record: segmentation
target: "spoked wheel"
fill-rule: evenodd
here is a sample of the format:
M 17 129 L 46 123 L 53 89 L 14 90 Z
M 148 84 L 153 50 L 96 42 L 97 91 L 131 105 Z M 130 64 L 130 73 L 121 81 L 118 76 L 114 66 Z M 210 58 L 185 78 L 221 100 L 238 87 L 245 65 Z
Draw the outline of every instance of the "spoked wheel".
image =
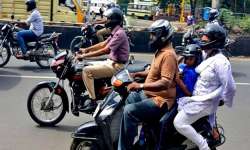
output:
M 51 94 L 52 90 L 52 88 L 47 85 L 40 85 L 33 89 L 28 98 L 27 107 L 28 107 L 28 111 L 32 119 L 37 123 L 42 126 L 53 126 L 60 122 L 64 117 L 66 112 L 66 108 L 64 105 L 62 96 L 55 94 L 52 96 L 52 100 L 49 102 L 47 102 Z
M 74 139 L 71 145 L 71 146 L 70 150 L 100 150 L 100 149 L 96 143 L 92 141 L 85 140 L 79 139 Z
M 8 62 L 10 58 L 11 54 L 10 49 L 8 46 L 4 45 L 3 41 L 1 39 L 0 41 L 0 67 L 1 67 L 5 66 Z
M 46 56 L 45 58 L 39 59 L 39 57 L 37 57 L 36 62 L 40 68 L 45 69 L 51 68 L 50 67 L 51 63 L 56 54 L 55 50 L 53 49 L 52 45 L 48 45 L 46 48 L 47 54 L 45 54 Z

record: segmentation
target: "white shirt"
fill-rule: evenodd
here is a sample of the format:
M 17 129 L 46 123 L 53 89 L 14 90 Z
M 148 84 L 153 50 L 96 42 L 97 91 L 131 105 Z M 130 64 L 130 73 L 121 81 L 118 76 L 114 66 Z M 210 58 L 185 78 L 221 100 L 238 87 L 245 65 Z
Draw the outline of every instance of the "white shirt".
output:
M 184 109 L 184 111 L 188 114 L 195 114 L 199 113 L 205 109 L 209 107 L 214 112 L 211 112 L 211 114 L 216 112 L 219 102 L 219 100 L 224 100 L 225 104 L 230 107 L 231 107 L 233 103 L 233 99 L 235 95 L 236 88 L 234 79 L 233 79 L 231 67 L 230 63 L 227 59 L 223 54 L 219 53 L 214 56 L 209 58 L 205 60 L 196 68 L 196 72 L 200 74 L 195 85 L 193 93 L 194 96 L 190 97 L 184 97 L 179 99 L 179 109 Z
M 26 21 L 29 25 L 30 23 L 30 27 L 29 29 L 33 31 L 36 36 L 40 36 L 44 31 L 44 28 L 43 21 L 42 17 L 40 13 L 37 9 L 34 9 L 31 13 L 27 20 Z

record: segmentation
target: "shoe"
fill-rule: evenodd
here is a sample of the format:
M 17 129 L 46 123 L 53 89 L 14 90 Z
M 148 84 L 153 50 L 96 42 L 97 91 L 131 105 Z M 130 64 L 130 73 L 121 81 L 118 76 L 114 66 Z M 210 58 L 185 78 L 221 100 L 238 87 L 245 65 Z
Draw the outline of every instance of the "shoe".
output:
M 23 57 L 23 55 L 21 51 L 20 51 L 15 55 L 17 59 L 22 59 Z
M 91 113 L 96 109 L 97 105 L 97 104 L 96 100 L 91 100 L 91 102 L 83 109 L 82 110 L 87 113 Z
M 22 52 L 20 52 L 16 54 L 16 58 L 19 59 L 25 59 L 29 57 L 29 52 L 25 53 L 27 54 L 22 54 Z
M 73 103 L 71 103 L 71 110 L 72 114 L 78 117 L 79 115 L 79 110 L 77 106 L 75 107 L 74 108 Z
M 72 114 L 78 117 L 79 115 L 79 111 L 77 107 L 75 108 L 74 108 L 71 110 Z

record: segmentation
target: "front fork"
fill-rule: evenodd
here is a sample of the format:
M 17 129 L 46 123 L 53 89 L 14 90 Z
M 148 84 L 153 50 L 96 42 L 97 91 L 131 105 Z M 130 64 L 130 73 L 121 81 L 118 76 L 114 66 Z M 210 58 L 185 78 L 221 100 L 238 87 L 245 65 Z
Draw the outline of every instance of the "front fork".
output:
M 2 41 L 0 45 L 0 56 L 2 56 L 2 49 L 5 42 L 9 33 L 9 31 Z
M 49 109 L 51 103 L 53 103 L 53 99 L 52 101 L 54 95 L 55 95 L 56 88 L 57 88 L 61 80 L 60 78 L 57 83 L 53 86 L 53 89 L 50 95 L 48 100 L 46 101 L 45 105 L 45 109 Z M 62 81 L 62 87 L 64 87 L 64 81 Z

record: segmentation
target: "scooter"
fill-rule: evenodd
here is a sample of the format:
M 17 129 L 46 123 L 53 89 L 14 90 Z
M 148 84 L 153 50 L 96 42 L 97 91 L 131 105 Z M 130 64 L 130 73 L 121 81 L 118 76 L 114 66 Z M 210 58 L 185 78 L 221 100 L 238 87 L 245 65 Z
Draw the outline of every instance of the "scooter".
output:
M 125 68 L 112 77 L 111 82 L 112 86 L 113 86 L 112 90 L 98 106 L 93 114 L 94 120 L 83 124 L 79 127 L 76 130 L 72 135 L 73 140 L 71 146 L 70 150 L 81 150 L 85 149 L 98 150 L 116 150 L 117 148 L 120 131 L 121 120 L 126 99 L 129 94 L 126 89 L 127 85 L 134 81 L 130 76 L 128 68 L 127 70 L 128 65 L 127 63 Z M 159 125 L 159 121 L 154 123 L 144 123 L 138 127 L 142 129 L 138 137 L 133 146 L 133 149 L 149 150 L 153 150 L 157 148 L 159 144 L 160 134 L 161 131 Z M 198 131 L 207 139 L 212 150 L 216 150 L 216 147 L 223 144 L 225 141 L 225 137 L 223 133 L 223 128 L 221 127 L 219 131 L 220 135 L 220 141 L 215 141 L 212 136 L 211 131 L 212 130 L 209 123 L 206 118 L 202 118 L 193 125 L 197 131 Z M 170 145 L 167 145 L 166 150 L 186 150 L 197 149 L 197 147 L 190 141 L 184 137 L 174 130 L 168 139 L 172 139 L 169 141 Z M 174 114 L 175 109 L 173 109 L 171 114 Z M 139 82 L 145 82 L 141 78 Z

